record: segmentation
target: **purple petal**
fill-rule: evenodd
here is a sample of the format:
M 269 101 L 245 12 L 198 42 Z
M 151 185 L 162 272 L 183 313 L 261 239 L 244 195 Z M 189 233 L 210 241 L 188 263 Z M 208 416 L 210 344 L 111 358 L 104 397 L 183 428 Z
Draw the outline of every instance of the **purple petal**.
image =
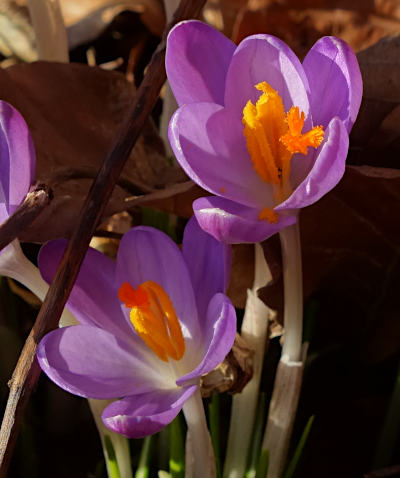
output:
M 182 377 L 175 383 L 182 385 L 214 369 L 218 364 L 222 362 L 231 349 L 236 335 L 236 313 L 234 308 L 230 301 L 224 294 L 218 293 L 212 299 L 209 304 L 207 311 L 206 323 L 204 325 L 206 335 L 204 340 L 205 348 L 205 353 L 202 361 L 193 371 Z
M 228 286 L 231 266 L 231 247 L 220 242 L 200 228 L 194 215 L 188 223 L 185 228 L 182 246 L 182 252 L 188 268 L 195 293 L 199 318 L 200 321 L 205 320 L 208 305 L 212 297 L 218 292 L 225 292 Z
M 192 345 L 187 347 L 187 353 L 194 353 L 197 348 L 195 344 L 201 336 L 198 321 L 197 309 L 189 272 L 181 252 L 175 243 L 164 233 L 153 228 L 141 226 L 132 229 L 123 236 L 119 247 L 117 259 L 116 286 L 120 287 L 123 282 L 127 282 L 135 288 L 146 281 L 154 281 L 163 287 L 173 304 L 178 318 L 184 325 L 183 333 L 186 341 L 190 341 Z
M 65 390 L 76 395 L 92 398 L 106 399 L 139 393 L 145 393 L 167 385 L 174 386 L 173 377 L 163 376 L 167 369 L 163 366 L 159 368 L 154 366 L 153 362 L 147 359 L 148 354 L 145 346 L 132 347 L 131 343 L 122 341 L 106 331 L 95 327 L 77 325 L 52 331 L 43 338 L 38 347 L 37 357 L 42 370 L 59 386 Z
M 170 32 L 167 40 L 166 61 L 167 76 L 172 90 L 179 105 L 187 104 L 195 102 L 211 102 L 223 105 L 225 86 L 225 77 L 236 45 L 222 34 L 213 28 L 199 21 L 188 21 L 179 23 Z
M 169 140 L 179 163 L 188 175 L 199 185 L 214 194 L 228 198 L 249 206 L 259 206 L 272 204 L 272 189 L 256 172 L 250 159 L 247 149 L 240 116 L 236 117 L 231 112 L 218 105 L 209 103 L 197 103 L 182 107 L 175 113 L 171 120 L 169 130 Z
M 197 199 L 193 204 L 193 208 L 200 227 L 220 241 L 233 244 L 236 243 L 250 243 L 261 242 L 276 233 L 283 228 L 296 222 L 296 217 L 293 215 L 279 215 L 277 223 L 270 223 L 265 220 L 259 220 L 258 217 L 260 210 L 253 209 L 231 201 L 218 197 L 208 197 Z
M 282 99 L 286 112 L 294 105 L 299 107 L 305 114 L 307 118 L 305 124 L 306 129 L 310 129 L 311 121 L 309 117 L 308 82 L 301 63 L 291 49 L 282 41 L 271 35 L 260 34 L 248 37 L 241 42 L 234 54 L 228 72 L 226 82 L 225 104 L 227 108 L 232 109 L 235 115 L 241 119 L 243 109 L 248 100 L 256 102 L 261 92 L 255 89 L 256 84 L 265 81 L 278 91 Z
M 9 104 L 0 100 L 0 223 L 4 222 L 16 209 L 23 200 L 28 192 L 33 180 L 35 167 L 35 154 L 33 142 L 27 125 L 21 114 Z
M 347 43 L 335 37 L 324 37 L 317 41 L 304 59 L 303 66 L 308 78 L 311 94 L 311 109 L 314 124 L 326 127 L 334 116 L 338 116 L 343 122 L 349 133 L 357 116 L 361 101 L 362 93 L 362 79 L 356 56 Z
M 339 182 L 343 175 L 345 170 L 345 163 L 348 150 L 349 140 L 347 131 L 342 121 L 338 118 L 334 118 L 329 124 L 326 130 L 325 140 L 313 166 L 310 172 L 303 182 L 300 184 L 288 199 L 275 208 L 275 211 L 281 211 L 301 208 L 312 204 L 318 200 L 329 191 Z
M 74 314 L 80 324 L 94 325 L 104 329 L 123 339 L 133 334 L 133 328 L 126 320 L 121 308 L 117 293 L 115 278 L 115 263 L 105 255 L 89 247 L 78 276 L 67 304 L 68 309 Z M 48 243 L 41 248 L 38 259 L 40 272 L 45 280 L 50 283 L 53 279 L 67 243 L 65 240 L 56 240 Z
M 102 418 L 106 426 L 117 433 L 124 435 L 130 438 L 139 438 L 153 434 L 159 431 L 172 421 L 178 414 L 182 408 L 185 401 L 197 390 L 197 385 L 193 385 L 185 388 L 177 388 L 170 390 L 158 390 L 151 393 L 140 395 L 130 396 L 118 401 L 113 402 L 103 411 Z

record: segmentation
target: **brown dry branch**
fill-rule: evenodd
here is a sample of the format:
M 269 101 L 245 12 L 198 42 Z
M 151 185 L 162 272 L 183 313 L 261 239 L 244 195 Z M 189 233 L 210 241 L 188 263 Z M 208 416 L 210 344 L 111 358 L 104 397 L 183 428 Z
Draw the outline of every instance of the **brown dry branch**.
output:
M 28 193 L 25 199 L 18 208 L 13 215 L 8 218 L 4 223 L 0 225 L 0 251 L 11 242 L 26 228 L 33 222 L 50 202 L 52 198 L 52 190 L 45 185 L 39 183 L 35 188 Z
M 112 149 L 105 159 L 89 192 L 81 211 L 79 224 L 71 237 L 39 314 L 22 351 L 10 383 L 10 393 L 0 433 L 0 478 L 5 478 L 18 432 L 24 409 L 40 374 L 40 369 L 35 358 L 37 344 L 46 333 L 57 327 L 58 321 L 72 288 L 89 245 L 90 240 L 96 229 L 105 207 L 125 163 L 139 135 L 147 117 L 153 109 L 166 76 L 164 63 L 167 31 L 178 21 L 198 16 L 206 0 L 182 0 L 170 25 L 166 30 L 161 43 L 153 56 L 144 79 L 129 110 L 127 117 L 121 127 Z

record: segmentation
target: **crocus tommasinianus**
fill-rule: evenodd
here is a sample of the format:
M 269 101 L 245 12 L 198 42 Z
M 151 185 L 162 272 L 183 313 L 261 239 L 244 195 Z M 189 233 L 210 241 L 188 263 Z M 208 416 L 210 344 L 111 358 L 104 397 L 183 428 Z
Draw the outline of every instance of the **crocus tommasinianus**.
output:
M 9 104 L 0 100 L 0 223 L 2 223 L 12 215 L 20 204 L 25 198 L 33 181 L 35 168 L 35 154 L 33 142 L 25 120 L 17 110 Z
M 221 240 L 232 243 L 261 241 L 283 228 L 296 222 L 298 209 L 314 203 L 337 184 L 344 173 L 348 146 L 348 135 L 358 113 L 362 92 L 362 80 L 355 55 L 346 43 L 334 37 L 322 37 L 310 50 L 302 63 L 285 43 L 275 37 L 265 34 L 254 35 L 245 39 L 237 46 L 216 30 L 197 20 L 179 23 L 168 35 L 166 65 L 169 82 L 180 107 L 171 119 L 169 130 L 169 139 L 177 159 L 189 177 L 202 187 L 217 196 L 197 199 L 192 206 L 202 228 Z
M 158 230 L 147 227 L 135 227 L 125 234 L 120 243 L 116 263 L 96 250 L 89 249 L 68 302 L 69 308 L 81 324 L 52 331 L 39 343 L 38 358 L 41 367 L 54 382 L 69 392 L 89 398 L 108 399 L 123 398 L 110 404 L 103 412 L 103 421 L 110 429 L 130 437 L 140 437 L 157 432 L 177 415 L 185 402 L 197 389 L 201 375 L 211 370 L 222 361 L 232 346 L 236 330 L 236 318 L 233 306 L 224 294 L 230 269 L 229 249 L 201 230 L 193 217 L 185 229 L 182 252 L 170 238 Z M 43 247 L 39 256 L 39 268 L 47 281 L 52 278 L 65 246 L 64 241 L 53 241 Z

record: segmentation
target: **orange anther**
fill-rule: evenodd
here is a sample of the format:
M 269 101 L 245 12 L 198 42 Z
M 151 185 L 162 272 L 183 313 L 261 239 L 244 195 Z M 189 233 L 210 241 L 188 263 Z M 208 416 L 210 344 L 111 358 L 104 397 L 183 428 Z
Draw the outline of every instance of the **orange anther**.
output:
M 254 87 L 262 92 L 255 105 L 251 101 L 247 102 L 243 110 L 242 122 L 244 126 L 243 132 L 245 136 L 248 151 L 255 170 L 262 180 L 271 185 L 274 193 L 274 204 L 284 201 L 292 192 L 290 177 L 290 164 L 293 154 L 298 153 L 307 154 L 307 147 L 317 148 L 321 143 L 324 137 L 324 132 L 322 126 L 317 126 L 302 135 L 305 118 L 305 114 L 296 106 L 291 107 L 286 117 L 282 99 L 278 93 L 266 82 L 257 83 Z M 273 222 L 277 222 L 277 214 L 267 207 L 260 212 L 259 218 Z
M 183 357 L 185 350 L 185 343 L 180 324 L 175 312 L 172 302 L 162 286 L 153 281 L 146 281 L 135 289 L 129 283 L 123 283 L 118 292 L 119 299 L 130 309 L 130 319 L 137 332 L 142 339 L 162 361 L 168 361 L 168 356 L 178 361 Z

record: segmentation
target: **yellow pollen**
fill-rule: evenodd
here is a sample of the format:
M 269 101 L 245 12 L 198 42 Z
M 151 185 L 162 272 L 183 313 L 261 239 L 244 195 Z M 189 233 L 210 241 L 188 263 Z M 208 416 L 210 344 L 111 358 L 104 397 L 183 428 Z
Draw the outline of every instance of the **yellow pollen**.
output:
M 258 218 L 261 220 L 266 220 L 271 223 L 277 223 L 278 221 L 278 214 L 271 208 L 264 207 L 259 214 Z
M 290 164 L 292 156 L 296 153 L 307 154 L 307 147 L 317 148 L 323 140 L 324 136 L 323 126 L 317 126 L 302 135 L 305 118 L 304 112 L 300 112 L 299 107 L 293 106 L 286 115 L 281 96 L 267 82 L 261 82 L 254 87 L 262 92 L 255 105 L 249 100 L 243 110 L 243 116 L 242 120 L 247 147 L 254 169 L 262 179 L 273 187 L 275 204 L 281 202 L 291 195 L 292 189 L 290 183 Z M 273 222 L 277 222 L 277 214 L 270 208 L 264 208 L 259 215 L 260 220 L 264 219 Z
M 146 281 L 140 285 L 135 289 L 128 283 L 123 283 L 118 292 L 119 299 L 130 309 L 130 319 L 138 334 L 146 344 L 161 360 L 168 361 L 168 356 L 175 360 L 180 360 L 183 356 L 185 352 L 185 343 L 181 328 L 172 303 L 164 288 L 154 281 Z

